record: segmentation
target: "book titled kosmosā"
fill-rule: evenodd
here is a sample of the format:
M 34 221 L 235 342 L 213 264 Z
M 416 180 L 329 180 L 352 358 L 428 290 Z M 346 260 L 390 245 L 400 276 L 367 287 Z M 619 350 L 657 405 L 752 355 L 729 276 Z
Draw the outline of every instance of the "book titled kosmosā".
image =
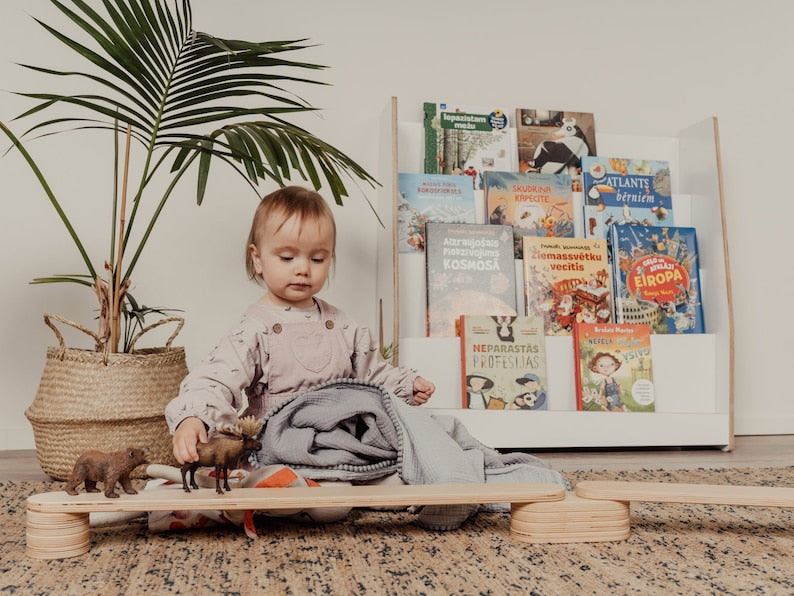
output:
M 427 333 L 428 337 L 455 337 L 460 315 L 467 314 L 517 315 L 517 300 L 515 260 L 513 254 L 513 228 L 507 225 L 471 224 L 450 224 L 428 222 L 426 226 L 426 243 Z

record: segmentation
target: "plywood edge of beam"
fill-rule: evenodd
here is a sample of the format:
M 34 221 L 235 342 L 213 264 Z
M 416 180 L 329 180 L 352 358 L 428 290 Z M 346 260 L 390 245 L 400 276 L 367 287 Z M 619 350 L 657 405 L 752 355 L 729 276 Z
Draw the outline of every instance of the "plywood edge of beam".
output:
M 479 483 L 450 484 L 409 485 L 368 485 L 276 488 L 236 488 L 222 495 L 209 488 L 199 489 L 186 493 L 180 489 L 164 489 L 144 490 L 135 495 L 121 493 L 118 499 L 106 498 L 103 493 L 82 493 L 72 496 L 62 491 L 37 494 L 27 498 L 28 511 L 49 512 L 100 512 L 221 509 L 282 509 L 324 507 L 346 507 L 436 505 L 474 503 L 503 503 L 557 501 L 565 498 L 565 487 L 551 483 Z
M 735 506 L 779 507 L 794 508 L 794 487 L 742 486 L 694 484 L 615 481 L 581 481 L 575 488 L 575 495 L 588 499 L 636 502 L 674 503 L 683 504 L 705 504 Z

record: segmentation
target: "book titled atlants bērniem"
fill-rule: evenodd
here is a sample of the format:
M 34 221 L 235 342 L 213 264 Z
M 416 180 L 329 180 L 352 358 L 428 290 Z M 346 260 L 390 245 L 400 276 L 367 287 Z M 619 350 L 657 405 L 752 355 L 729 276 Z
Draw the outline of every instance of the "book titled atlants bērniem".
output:
M 517 315 L 517 309 L 515 260 L 513 254 L 513 227 L 505 225 L 431 223 L 426 224 L 427 335 L 431 337 L 455 336 L 460 314 Z
M 594 156 L 582 157 L 583 199 L 583 214 L 586 237 L 606 238 L 609 227 L 612 223 L 625 224 L 664 226 L 674 225 L 669 162 L 661 160 L 636 159 Z

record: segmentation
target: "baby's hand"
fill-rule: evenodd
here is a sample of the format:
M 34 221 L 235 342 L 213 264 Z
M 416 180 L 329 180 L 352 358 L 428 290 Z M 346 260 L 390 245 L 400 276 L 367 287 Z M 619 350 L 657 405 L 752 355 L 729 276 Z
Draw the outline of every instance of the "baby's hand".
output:
M 196 447 L 199 442 L 208 443 L 207 431 L 203 422 L 198 417 L 188 417 L 181 421 L 177 427 L 172 439 L 173 453 L 180 465 L 198 460 L 198 453 Z
M 413 405 L 422 405 L 428 401 L 435 390 L 435 385 L 429 381 L 420 376 L 417 376 L 413 385 Z

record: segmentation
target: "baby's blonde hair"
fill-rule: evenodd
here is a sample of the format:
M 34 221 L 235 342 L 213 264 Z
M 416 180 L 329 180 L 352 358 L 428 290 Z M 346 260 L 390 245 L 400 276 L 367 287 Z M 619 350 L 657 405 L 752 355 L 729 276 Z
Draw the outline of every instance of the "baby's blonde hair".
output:
M 251 245 L 258 245 L 259 236 L 264 228 L 265 222 L 272 217 L 281 217 L 281 222 L 277 229 L 280 229 L 284 222 L 293 216 L 297 216 L 300 223 L 308 221 L 318 221 L 324 218 L 330 223 L 333 233 L 333 248 L 332 261 L 335 262 L 335 252 L 336 230 L 335 221 L 330 207 L 320 194 L 312 190 L 298 186 L 289 186 L 279 189 L 265 196 L 260 202 L 255 212 L 246 245 L 245 259 L 246 269 L 249 278 L 253 280 L 259 280 L 250 250 Z

